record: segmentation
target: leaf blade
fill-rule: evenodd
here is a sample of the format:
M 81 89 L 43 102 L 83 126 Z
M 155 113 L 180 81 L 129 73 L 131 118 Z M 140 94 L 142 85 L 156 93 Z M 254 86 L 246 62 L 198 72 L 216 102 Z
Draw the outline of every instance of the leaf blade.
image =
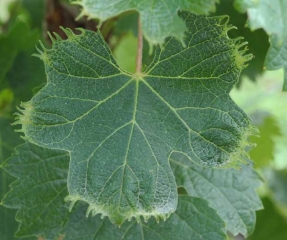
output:
M 68 180 L 69 200 L 73 203 L 79 200 L 87 202 L 90 206 L 87 213 L 107 215 L 111 221 L 120 225 L 127 219 L 153 216 L 165 218 L 175 211 L 177 203 L 176 183 L 168 162 L 171 152 L 183 152 L 192 160 L 207 166 L 236 166 L 241 163 L 248 137 L 253 131 L 248 118 L 244 112 L 236 106 L 229 96 L 229 91 L 238 79 L 239 73 L 250 56 L 242 55 L 246 50 L 238 50 L 246 44 L 227 38 L 228 26 L 223 17 L 211 18 L 182 13 L 181 17 L 185 20 L 190 29 L 187 35 L 186 43 L 188 47 L 184 49 L 179 41 L 171 38 L 161 52 L 159 47 L 156 51 L 155 61 L 144 74 L 135 75 L 127 74 L 119 68 L 100 34 L 82 30 L 82 35 L 75 35 L 69 30 L 65 30 L 69 40 L 62 41 L 53 39 L 54 44 L 52 49 L 44 49 L 40 57 L 44 61 L 48 80 L 47 85 L 28 102 L 22 105 L 23 109 L 18 119 L 27 140 L 44 147 L 69 151 L 71 158 Z M 181 57 L 183 53 L 192 56 L 186 61 Z M 203 56 L 197 57 L 193 55 L 201 49 Z M 172 57 L 175 64 L 171 69 L 169 61 Z M 223 46 L 223 51 L 217 51 Z
M 61 234 L 65 240 L 96 239 L 112 239 L 114 240 L 136 238 L 151 239 L 165 239 L 169 240 L 197 238 L 208 239 L 226 239 L 225 232 L 225 225 L 222 219 L 218 215 L 215 210 L 208 206 L 207 202 L 203 199 L 186 196 L 180 196 L 178 209 L 168 220 L 157 223 L 154 218 L 145 223 L 142 218 L 138 224 L 134 219 L 130 222 L 126 222 L 119 228 L 110 222 L 108 218 L 102 219 L 99 216 L 95 217 L 86 217 L 85 213 L 87 206 L 86 204 L 78 204 L 69 214 L 67 205 L 64 200 L 64 196 L 67 192 L 67 179 L 69 159 L 67 153 L 62 151 L 45 149 L 29 143 L 25 143 L 16 148 L 16 154 L 5 163 L 4 167 L 6 171 L 17 178 L 3 202 L 6 207 L 18 209 L 17 218 L 20 223 L 19 231 L 17 233 L 17 237 L 37 236 L 41 235 L 47 239 L 57 239 Z M 46 184 L 49 182 L 54 182 L 56 177 L 60 179 L 59 187 Z M 58 191 L 58 187 L 63 188 L 64 195 Z M 46 185 L 44 189 L 39 188 L 42 184 Z M 39 214 L 40 212 L 40 217 L 34 217 Z M 43 174 L 46 170 L 47 176 Z
M 255 211 L 262 209 L 263 207 L 259 197 L 254 190 L 261 185 L 262 181 L 258 174 L 248 166 L 242 166 L 240 173 L 238 170 L 230 169 L 206 169 L 188 161 L 188 160 L 185 156 L 178 154 L 174 154 L 170 160 L 178 185 L 184 187 L 189 195 L 202 198 L 208 201 L 211 207 L 217 210 L 222 219 L 226 222 L 228 230 L 235 236 L 239 234 L 246 236 L 250 235 L 253 231 L 255 226 Z
M 127 2 L 123 0 L 115 0 L 107 2 L 100 0 L 82 0 L 74 2 L 84 7 L 80 16 L 86 15 L 91 18 L 98 18 L 101 22 L 116 16 L 124 12 L 134 10 L 138 11 L 140 15 L 142 24 L 143 33 L 151 45 L 163 43 L 166 37 L 172 36 L 183 42 L 185 26 L 183 20 L 177 16 L 178 10 L 186 10 L 198 14 L 207 14 L 211 11 L 215 11 L 215 4 L 219 2 L 218 0 L 214 0 L 178 1 L 177 2 L 163 1 L 155 0 L 157 1 L 134 0 Z M 168 14 L 168 19 L 165 15 Z

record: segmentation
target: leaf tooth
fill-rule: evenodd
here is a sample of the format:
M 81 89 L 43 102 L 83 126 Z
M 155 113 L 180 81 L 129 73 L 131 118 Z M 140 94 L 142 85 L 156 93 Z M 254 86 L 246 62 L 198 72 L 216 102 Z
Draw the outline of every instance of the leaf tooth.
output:
M 21 115 L 20 114 L 14 119 L 17 120 L 10 124 L 13 126 L 17 125 L 21 125 L 21 120 L 20 122 Z
M 238 29 L 236 26 L 232 25 L 228 25 L 225 27 L 225 31 L 228 32 L 233 29 Z
M 234 44 L 235 44 L 242 41 L 243 40 L 245 39 L 242 37 L 235 37 L 237 38 L 233 38 L 232 40 Z
M 50 32 L 48 30 L 47 34 L 49 38 L 52 42 L 53 43 L 57 42 L 56 41 L 56 39 L 52 36 Z
M 54 32 L 53 33 L 54 37 L 55 35 L 56 40 L 62 40 L 62 39 L 58 33 Z
M 86 30 L 80 27 L 78 28 L 74 28 L 77 30 L 81 32 L 81 34 L 84 34 Z
M 135 216 L 136 221 L 138 224 L 142 221 L 141 220 L 140 216 Z M 131 221 L 133 217 L 131 215 L 128 220 Z
M 244 46 L 248 47 L 245 45 L 248 45 L 248 42 L 246 41 L 242 42 L 240 42 L 236 47 L 239 49 Z
M 146 222 L 147 223 L 150 218 L 150 216 L 148 215 L 144 215 L 143 218 L 144 218 L 144 222 Z M 157 216 L 159 215 L 155 216 L 157 222 L 158 222 L 159 216 Z
M 37 57 L 41 59 L 42 56 L 39 54 L 32 54 L 33 57 Z
M 24 133 L 23 129 L 22 128 L 20 129 L 16 129 L 14 130 L 15 132 Z M 17 123 L 20 124 L 20 123 L 21 122 Z M 21 136 L 20 135 L 20 137 L 21 137 Z
M 46 49 L 42 41 L 39 40 L 40 47 L 41 47 L 44 52 Z
M 74 198 L 69 195 L 65 197 L 64 200 L 66 202 L 70 202 L 69 209 L 69 211 L 71 211 L 74 205 L 77 200 L 77 199 Z
M 65 28 L 61 26 L 60 25 L 60 29 L 65 33 L 68 38 L 69 39 L 75 36 L 74 32 L 69 28 Z
M 92 211 L 92 214 L 93 216 L 93 214 L 92 210 L 93 212 L 93 209 L 91 205 L 89 205 L 86 212 L 86 217 L 88 217 Z
M 20 113 L 24 113 L 24 111 L 25 109 L 20 107 L 23 107 L 20 105 L 21 106 L 16 106 L 17 111 L 22 112 Z M 15 113 L 13 114 L 20 114 L 17 112 Z
M 43 54 L 43 50 L 42 52 L 36 45 L 35 47 L 37 51 L 40 55 Z
M 228 15 L 222 15 L 224 16 L 220 16 L 219 19 L 220 19 L 219 24 L 221 26 L 227 26 L 228 23 L 230 18 Z
M 32 56 L 40 58 L 41 60 L 43 59 L 43 55 L 46 49 L 43 43 L 39 40 L 40 48 L 36 46 L 35 47 L 38 53 L 32 54 Z

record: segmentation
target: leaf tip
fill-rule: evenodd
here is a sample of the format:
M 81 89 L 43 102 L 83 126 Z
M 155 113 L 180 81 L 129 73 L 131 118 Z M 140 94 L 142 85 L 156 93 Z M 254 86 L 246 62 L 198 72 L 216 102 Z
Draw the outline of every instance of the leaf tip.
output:
M 71 30 L 73 29 L 67 28 L 63 28 L 65 27 L 60 26 L 60 28 L 66 35 L 68 39 L 70 39 L 76 36 L 76 34 Z M 62 40 L 60 36 L 59 35 L 59 40 Z M 80 29 L 82 28 L 76 28 L 82 32 Z

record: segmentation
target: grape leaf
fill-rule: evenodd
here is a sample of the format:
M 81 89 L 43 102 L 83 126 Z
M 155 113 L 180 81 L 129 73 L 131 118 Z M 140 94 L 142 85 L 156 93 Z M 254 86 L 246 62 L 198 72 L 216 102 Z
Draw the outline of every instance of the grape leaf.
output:
M 263 122 L 258 128 L 260 132 L 260 138 L 253 137 L 249 138 L 255 143 L 256 143 L 256 148 L 251 149 L 249 153 L 251 158 L 254 162 L 255 163 L 255 167 L 258 168 L 269 166 L 272 161 L 274 161 L 275 143 L 274 139 L 276 139 L 276 137 L 281 136 L 280 128 L 278 126 L 277 120 L 270 116 L 266 117 L 265 117 Z
M 256 194 L 255 189 L 261 185 L 261 179 L 257 173 L 248 165 L 243 165 L 240 171 L 232 169 L 209 169 L 201 167 L 191 162 L 182 154 L 173 154 L 170 161 L 172 167 L 175 175 L 178 186 L 184 187 L 189 195 L 202 198 L 208 201 L 211 207 L 218 211 L 218 213 L 222 219 L 226 222 L 228 230 L 234 235 L 243 234 L 244 236 L 248 236 L 253 232 L 255 225 L 255 211 L 262 209 L 262 204 L 258 195 Z
M 274 1 L 266 0 L 255 1 L 251 0 L 235 0 L 235 7 L 241 12 L 246 12 L 247 10 L 248 16 L 248 21 L 250 28 L 254 30 L 257 29 L 262 28 L 269 34 L 274 34 L 278 36 L 280 41 L 284 39 L 287 34 L 287 12 L 283 10 L 287 8 L 287 2 L 284 0 L 272 0 Z
M 238 86 L 240 85 L 243 78 L 246 74 L 251 80 L 255 81 L 259 74 L 262 74 L 263 72 L 265 58 L 270 45 L 269 42 L 269 37 L 263 29 L 258 29 L 253 31 L 246 26 L 247 14 L 242 14 L 237 11 L 233 6 L 234 1 L 226 0 L 221 0 L 219 5 L 217 7 L 216 11 L 213 15 L 220 15 L 227 14 L 230 18 L 230 24 L 234 25 L 237 29 L 228 33 L 231 38 L 235 38 L 240 36 L 245 38 L 244 39 L 248 42 L 248 46 L 250 53 L 254 54 L 254 58 L 250 60 L 247 67 L 242 71 L 240 80 L 237 85 Z
M 266 0 L 257 1 L 247 0 L 235 0 L 235 6 L 239 11 L 243 12 L 247 11 L 249 19 L 249 24 L 252 30 L 253 29 L 263 28 L 267 33 L 271 35 L 270 40 L 271 45 L 266 58 L 265 65 L 268 70 L 276 70 L 283 67 L 285 72 L 283 90 L 287 92 L 287 64 L 286 60 L 287 36 L 287 13 L 283 10 L 287 8 L 287 1 L 283 0 L 276 0 L 272 1 Z
M 28 49 L 35 45 L 36 43 L 35 39 L 39 38 L 38 32 L 36 31 L 31 31 L 31 30 L 26 22 L 18 20 L 14 24 L 11 28 L 11 30 L 6 34 L 0 34 L 0 53 L 1 51 L 0 60 L 0 66 L 1 64 L 0 72 L 0 84 L 2 84 L 4 78 L 11 67 L 13 63 L 14 59 L 19 51 Z M 19 36 L 20 35 L 23 37 L 19 38 Z
M 36 236 L 43 235 L 48 239 L 53 239 L 59 236 L 62 226 L 67 219 L 69 214 L 67 204 L 65 204 L 64 199 L 67 194 L 67 171 L 69 163 L 69 158 L 68 153 L 62 151 L 45 149 L 31 144 L 26 143 L 16 148 L 16 154 L 3 164 L 3 168 L 11 175 L 18 179 L 11 184 L 11 189 L 2 201 L 2 205 L 9 208 L 19 209 L 15 219 L 21 223 L 16 235 L 18 237 Z
M 156 48 L 154 62 L 147 68 L 146 72 L 132 75 L 122 71 L 117 65 L 107 45 L 99 33 L 82 30 L 82 35 L 75 35 L 69 30 L 65 30 L 68 36 L 68 40 L 54 39 L 52 49 L 43 49 L 38 56 L 44 61 L 48 84 L 33 97 L 31 101 L 23 103 L 16 124 L 21 124 L 26 140 L 44 147 L 69 151 L 71 159 L 69 167 L 68 184 L 69 195 L 67 199 L 73 204 L 80 199 L 90 204 L 88 212 L 109 216 L 112 222 L 121 225 L 125 219 L 154 216 L 164 219 L 176 210 L 177 202 L 177 192 L 175 180 L 168 162 L 169 155 L 174 151 L 184 153 L 192 160 L 202 165 L 211 166 L 237 167 L 243 160 L 248 136 L 255 132 L 248 117 L 229 97 L 229 92 L 238 79 L 241 70 L 250 56 L 243 56 L 244 50 L 239 49 L 246 44 L 228 38 L 227 31 L 232 27 L 227 25 L 225 17 L 204 17 L 184 12 L 180 14 L 189 27 L 185 41 L 188 48 L 183 48 L 181 43 L 173 38 L 169 39 L 162 49 Z
M 220 0 L 182 0 L 178 1 L 158 0 L 133 0 L 129 1 L 121 0 L 110 0 L 108 3 L 104 0 L 78 0 L 73 2 L 80 5 L 81 5 L 83 9 L 80 16 L 86 15 L 91 18 L 96 18 L 101 20 L 99 21 L 105 21 L 126 11 L 135 10 L 139 12 L 141 18 L 141 22 L 144 35 L 151 44 L 161 44 L 164 42 L 165 38 L 170 36 L 175 37 L 181 41 L 183 41 L 184 36 L 184 32 L 186 29 L 184 22 L 178 15 L 178 10 L 186 10 L 198 14 L 207 14 L 211 11 L 215 11 L 215 4 Z
M 210 208 L 205 200 L 188 196 L 180 196 L 178 207 L 175 213 L 172 214 L 171 217 L 164 222 L 157 223 L 154 219 L 150 219 L 147 223 L 142 221 L 139 224 L 134 220 L 130 222 L 126 222 L 119 228 L 112 224 L 106 219 L 102 220 L 99 216 L 91 218 L 86 218 L 84 213 L 85 207 L 79 206 L 71 215 L 66 228 L 66 234 L 64 240 L 99 240 L 103 239 L 110 240 L 133 239 L 152 240 L 164 239 L 165 240 L 176 240 L 180 239 L 185 240 L 195 239 L 214 240 L 226 239 L 226 237 L 223 230 L 225 226 L 224 222 L 220 219 L 214 209 Z
M 179 197 L 179 204 L 177 210 L 167 221 L 157 224 L 153 218 L 148 223 L 142 222 L 138 224 L 134 219 L 132 222 L 126 222 L 119 228 L 112 224 L 106 219 L 101 219 L 98 217 L 85 217 L 86 205 L 77 206 L 70 214 L 68 208 L 64 201 L 64 197 L 67 192 L 67 180 L 69 159 L 68 154 L 62 151 L 45 149 L 29 143 L 26 143 L 16 148 L 16 154 L 4 164 L 5 170 L 18 179 L 11 185 L 11 190 L 6 196 L 2 203 L 7 207 L 19 209 L 17 216 L 17 220 L 21 222 L 20 227 L 16 235 L 19 237 L 36 236 L 42 235 L 47 239 L 56 239 L 60 234 L 65 235 L 65 240 L 92 239 L 136 239 L 143 234 L 144 239 L 156 240 L 160 237 L 163 239 L 190 239 L 191 237 L 197 239 L 225 239 L 224 229 L 225 225 L 213 208 L 210 208 L 205 200 L 184 196 Z
M 263 169 L 263 175 L 266 180 L 266 182 L 268 186 L 270 194 L 273 200 L 280 206 L 287 206 L 287 188 L 286 184 L 287 180 L 287 171 L 286 169 L 282 170 L 275 170 L 271 168 L 267 168 Z
M 283 67 L 284 69 L 284 76 L 283 91 L 287 91 L 287 34 L 282 44 L 277 42 L 279 41 L 277 36 L 274 35 L 270 37 L 271 46 L 267 54 L 265 62 L 266 68 L 268 70 L 275 70 L 279 69 Z
M 8 174 L 1 169 L 2 164 L 11 154 L 13 150 L 14 146 L 21 142 L 21 140 L 17 134 L 13 130 L 10 124 L 14 120 L 1 116 L 4 110 L 0 108 L 0 201 L 4 196 L 4 194 L 8 191 L 9 185 L 14 179 Z M 15 220 L 15 214 L 16 214 L 15 210 L 5 208 L 0 205 L 0 240 L 10 240 L 14 239 L 13 235 L 17 228 L 17 223 Z

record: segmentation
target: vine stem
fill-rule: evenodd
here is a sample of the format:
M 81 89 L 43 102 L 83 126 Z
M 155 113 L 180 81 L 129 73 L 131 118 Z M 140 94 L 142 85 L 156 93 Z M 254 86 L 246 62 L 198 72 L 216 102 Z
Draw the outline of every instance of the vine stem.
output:
M 143 44 L 143 35 L 141 25 L 140 17 L 139 15 L 138 22 L 138 45 L 137 50 L 136 67 L 136 73 L 141 73 L 142 67 L 142 60 Z

